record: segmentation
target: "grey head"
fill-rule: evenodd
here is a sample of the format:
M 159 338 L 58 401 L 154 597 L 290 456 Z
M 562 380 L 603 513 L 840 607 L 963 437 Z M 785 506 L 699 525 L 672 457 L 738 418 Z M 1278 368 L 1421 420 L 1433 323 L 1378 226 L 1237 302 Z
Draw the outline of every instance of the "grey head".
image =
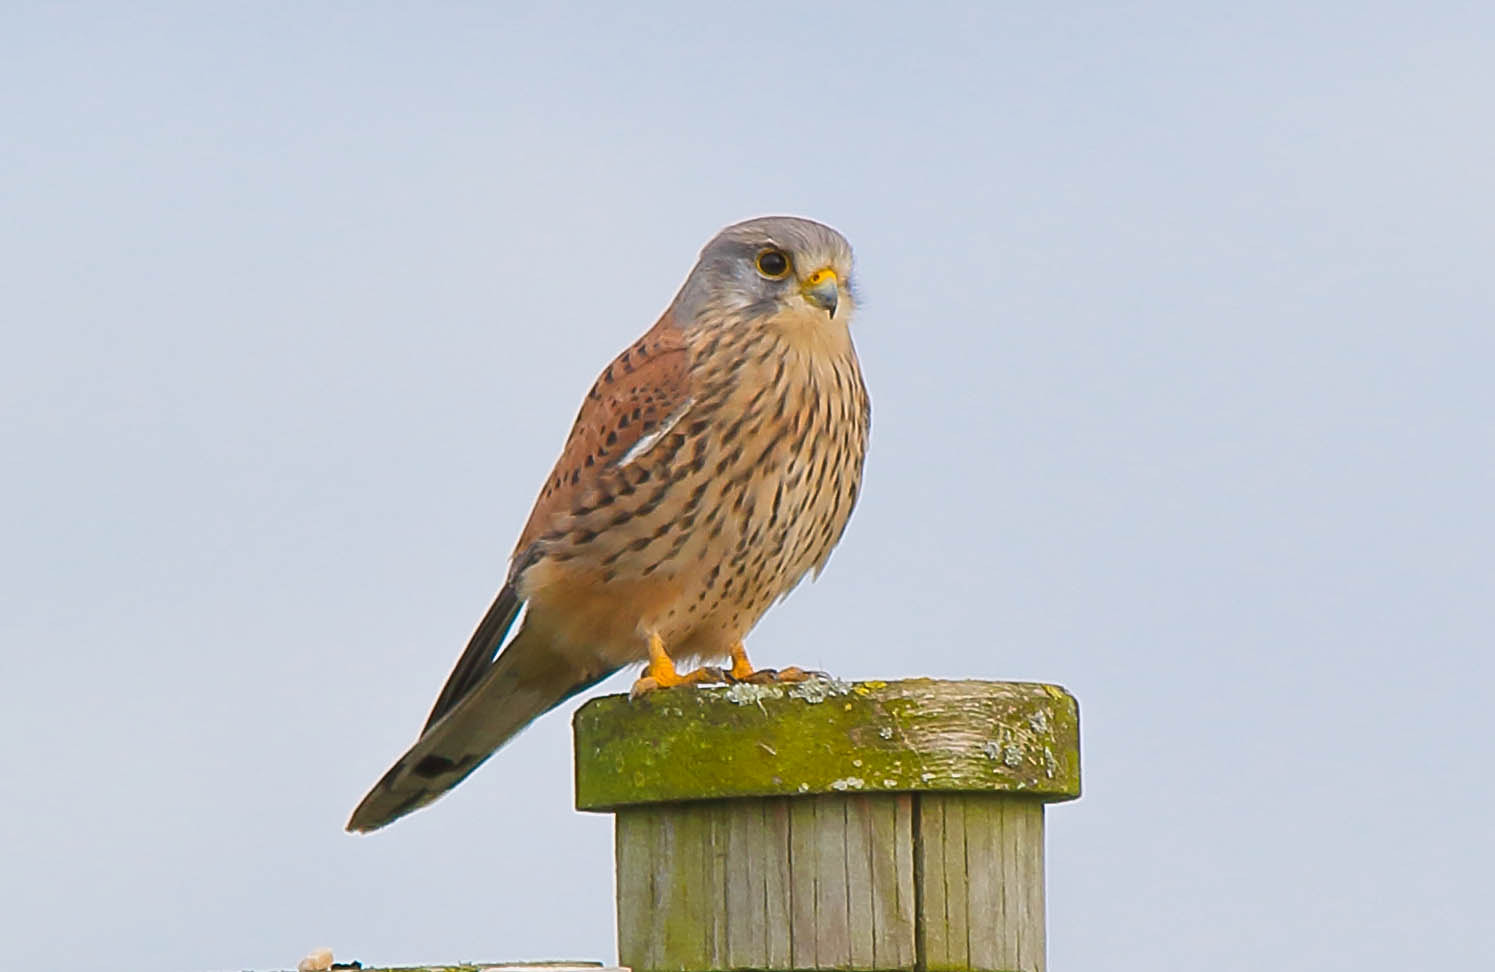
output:
M 854 301 L 852 290 L 852 249 L 842 234 L 824 224 L 794 216 L 770 216 L 752 219 L 726 227 L 707 243 L 671 308 L 677 324 L 687 329 L 707 319 L 723 322 L 765 316 L 795 308 L 812 308 L 838 322 L 847 316 Z

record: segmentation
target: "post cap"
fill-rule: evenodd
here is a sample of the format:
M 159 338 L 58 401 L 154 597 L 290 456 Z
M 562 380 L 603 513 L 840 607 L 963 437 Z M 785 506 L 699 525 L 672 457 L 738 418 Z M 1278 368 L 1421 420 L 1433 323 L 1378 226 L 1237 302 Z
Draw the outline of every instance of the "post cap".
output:
M 1057 802 L 1080 796 L 1078 705 L 1073 696 L 1056 684 L 921 679 L 854 682 L 817 678 L 802 683 L 764 686 L 742 683 L 723 688 L 684 687 L 653 692 L 633 700 L 617 695 L 596 698 L 579 709 L 574 717 L 576 804 L 581 811 L 609 811 L 628 805 L 707 799 L 809 795 L 839 792 L 1000 792 Z

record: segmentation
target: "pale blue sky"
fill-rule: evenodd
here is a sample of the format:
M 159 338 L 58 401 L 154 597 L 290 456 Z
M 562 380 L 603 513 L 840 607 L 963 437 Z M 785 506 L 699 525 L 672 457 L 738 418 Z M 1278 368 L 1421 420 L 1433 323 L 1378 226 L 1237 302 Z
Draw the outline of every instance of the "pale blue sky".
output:
M 552 6 L 516 15 L 499 4 L 10 4 L 0 11 L 0 502 L 0 729 L 6 770 L 0 783 L 0 942 L 15 968 L 204 970 L 285 967 L 317 944 L 366 962 L 613 957 L 610 820 L 571 810 L 568 708 L 542 720 L 443 802 L 369 838 L 340 831 L 357 798 L 408 742 L 505 570 L 505 558 L 586 387 L 606 360 L 656 318 L 707 238 L 723 224 L 767 212 L 795 212 L 837 225 L 857 247 L 864 305 L 855 329 L 875 408 L 864 500 L 826 574 L 770 614 L 749 642 L 760 664 L 812 664 L 846 677 L 967 676 L 1060 681 L 1082 701 L 1086 797 L 1049 813 L 1050 960 L 1053 970 L 1471 969 L 1495 952 L 1491 678 L 1495 580 L 1494 15 L 1487 4 L 713 5 Z

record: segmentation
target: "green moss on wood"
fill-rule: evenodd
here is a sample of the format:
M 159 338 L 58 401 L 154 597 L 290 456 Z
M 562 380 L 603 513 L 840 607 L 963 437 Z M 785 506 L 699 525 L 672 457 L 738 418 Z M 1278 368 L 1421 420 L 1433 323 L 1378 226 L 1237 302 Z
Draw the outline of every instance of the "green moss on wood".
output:
M 381 966 L 375 967 L 352 963 L 334 964 L 331 972 L 348 972 L 356 968 L 364 972 L 492 972 L 497 969 L 506 972 L 549 972 L 553 970 L 574 970 L 581 969 L 607 972 L 601 962 L 589 961 L 563 962 L 503 962 L 444 964 L 389 967 Z
M 1012 792 L 1052 801 L 1072 799 L 1080 794 L 1078 711 L 1075 699 L 1059 686 L 1030 683 L 917 680 L 848 683 L 825 679 L 792 686 L 686 687 L 654 692 L 633 701 L 623 696 L 601 697 L 580 708 L 575 717 L 577 808 L 602 812 L 627 805 L 668 801 L 841 792 Z

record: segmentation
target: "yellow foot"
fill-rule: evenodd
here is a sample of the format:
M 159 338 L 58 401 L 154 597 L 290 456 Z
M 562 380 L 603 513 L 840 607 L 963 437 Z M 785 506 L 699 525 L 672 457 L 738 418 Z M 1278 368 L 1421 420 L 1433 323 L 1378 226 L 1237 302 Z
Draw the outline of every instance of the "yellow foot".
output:
M 728 680 L 722 669 L 705 666 L 684 674 L 678 673 L 666 651 L 662 640 L 656 635 L 650 635 L 649 660 L 644 673 L 635 681 L 630 691 L 630 698 L 636 698 L 651 691 L 683 685 L 724 682 Z
M 825 672 L 807 671 L 795 666 L 780 670 L 770 669 L 761 669 L 755 670 L 747 657 L 742 643 L 738 642 L 731 650 L 732 668 L 726 673 L 730 681 L 757 684 L 791 683 L 802 682 L 817 677 L 827 677 Z

